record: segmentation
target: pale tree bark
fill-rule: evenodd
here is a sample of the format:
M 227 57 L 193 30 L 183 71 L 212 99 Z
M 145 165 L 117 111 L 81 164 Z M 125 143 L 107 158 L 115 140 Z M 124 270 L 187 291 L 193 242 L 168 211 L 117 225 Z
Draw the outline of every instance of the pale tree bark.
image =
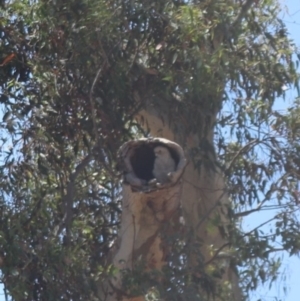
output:
M 196 244 L 201 240 L 201 246 L 200 250 L 204 256 L 205 263 L 208 268 L 221 268 L 225 271 L 222 278 L 221 285 L 227 286 L 230 300 L 242 300 L 241 292 L 239 288 L 237 275 L 232 269 L 230 265 L 230 250 L 228 247 L 228 242 L 219 230 L 220 228 L 225 229 L 228 224 L 227 209 L 229 205 L 224 178 L 222 173 L 216 165 L 212 168 L 208 168 L 202 167 L 200 171 L 194 166 L 191 150 L 198 147 L 201 139 L 205 139 L 213 147 L 214 143 L 213 138 L 213 133 L 215 121 L 214 115 L 210 119 L 210 124 L 205 126 L 208 130 L 199 129 L 197 133 L 191 134 L 185 131 L 184 122 L 178 128 L 178 120 L 174 121 L 169 120 L 166 114 L 161 110 L 159 112 L 150 106 L 140 112 L 136 117 L 138 122 L 146 129 L 150 132 L 153 137 L 163 137 L 174 141 L 182 146 L 189 162 L 185 170 L 183 178 L 181 202 L 188 238 L 191 245 Z M 191 268 L 197 266 L 195 254 L 191 254 L 189 259 Z M 212 153 L 206 154 L 204 160 L 215 160 Z M 216 216 L 221 219 L 218 225 L 211 222 Z M 197 275 L 197 270 L 195 270 L 193 275 Z
M 221 269 L 225 272 L 219 284 L 227 287 L 228 300 L 242 300 L 237 277 L 230 267 L 230 251 L 228 247 L 228 243 L 219 230 L 220 226 L 225 228 L 228 223 L 226 213 L 228 198 L 222 174 L 215 165 L 215 169 L 203 168 L 200 171 L 194 167 L 193 159 L 189 152 L 199 145 L 200 139 L 205 138 L 213 145 L 213 128 L 214 120 L 211 120 L 210 130 L 199 135 L 186 133 L 183 127 L 176 131 L 172 129 L 172 124 L 162 112 L 158 113 L 151 108 L 140 112 L 136 117 L 137 121 L 149 131 L 153 137 L 163 137 L 167 139 L 156 138 L 130 142 L 126 143 L 120 150 L 122 169 L 125 173 L 124 178 L 121 228 L 118 234 L 119 238 L 111 261 L 118 271 L 105 286 L 105 296 L 101 295 L 103 300 L 141 301 L 145 300 L 143 295 L 132 298 L 122 283 L 126 276 L 126 272 L 134 270 L 138 264 L 143 263 L 145 271 L 160 270 L 164 266 L 168 251 L 161 235 L 166 221 L 178 225 L 166 231 L 179 231 L 180 226 L 179 215 L 181 205 L 183 211 L 186 239 L 192 250 L 189 255 L 189 269 L 194 277 L 202 277 L 198 270 L 198 252 L 204 256 L 204 263 L 207 269 Z M 176 159 L 176 171 L 169 176 L 170 181 L 164 185 L 151 181 L 151 176 L 143 174 L 142 171 L 153 168 L 153 162 L 141 166 L 142 170 L 138 170 L 141 163 L 150 158 L 149 152 L 156 144 L 163 144 L 173 149 Z M 220 219 L 217 224 L 211 222 L 217 215 Z M 145 146 L 149 147 L 147 151 L 137 152 Z M 189 162 L 187 165 L 184 153 L 188 155 Z M 194 246 L 199 247 L 197 252 Z
M 169 235 L 178 230 L 180 203 L 182 187 L 182 182 L 181 178 L 186 166 L 186 160 L 182 148 L 177 144 L 169 140 L 156 138 L 157 139 L 142 139 L 135 141 L 130 141 L 124 144 L 119 151 L 119 167 L 124 173 L 124 177 L 122 205 L 121 227 L 118 236 L 118 240 L 115 246 L 111 262 L 117 270 L 116 274 L 104 286 L 100 286 L 100 295 L 102 300 L 114 301 L 115 300 L 123 300 L 140 301 L 144 300 L 144 296 L 129 297 L 131 294 L 130 289 L 126 289 L 123 284 L 126 279 L 126 274 L 140 267 L 146 272 L 159 272 L 165 264 L 168 253 L 168 247 L 162 235 L 162 231 L 167 231 Z M 171 154 L 176 166 L 175 170 L 168 174 L 168 180 L 164 183 L 159 183 L 153 175 L 154 155 L 154 150 L 158 145 L 168 149 Z

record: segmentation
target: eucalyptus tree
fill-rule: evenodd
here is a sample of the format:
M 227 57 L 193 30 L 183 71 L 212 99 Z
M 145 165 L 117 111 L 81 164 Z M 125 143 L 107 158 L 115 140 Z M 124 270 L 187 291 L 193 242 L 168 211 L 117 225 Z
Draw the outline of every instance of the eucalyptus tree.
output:
M 182 202 L 185 230 L 170 238 L 172 249 L 163 283 L 139 269 L 126 278 L 127 293 L 133 295 L 147 294 L 147 298 L 164 298 L 168 300 L 205 300 L 211 297 L 225 298 L 239 282 L 244 296 L 263 282 L 276 279 L 279 262 L 275 255 L 279 248 L 295 255 L 299 250 L 299 228 L 295 215 L 298 199 L 297 144 L 289 129 L 297 127 L 296 120 L 273 111 L 274 102 L 284 95 L 285 87 L 298 87 L 297 62 L 293 55 L 297 52 L 279 15 L 280 7 L 276 1 L 235 0 L 195 1 L 90 0 L 36 1 L 1 1 L 0 46 L 0 98 L 3 115 L 1 126 L 1 261 L 2 279 L 6 290 L 13 300 L 98 300 L 97 285 L 116 272 L 109 260 L 109 254 L 118 230 L 121 198 L 120 185 L 121 176 L 116 167 L 117 150 L 125 141 L 139 137 L 159 136 L 175 141 L 183 147 L 190 161 L 184 175 Z M 273 233 L 263 234 L 259 227 L 247 232 L 238 227 L 239 219 L 254 212 L 275 207 Z M 282 248 L 274 246 L 279 240 Z

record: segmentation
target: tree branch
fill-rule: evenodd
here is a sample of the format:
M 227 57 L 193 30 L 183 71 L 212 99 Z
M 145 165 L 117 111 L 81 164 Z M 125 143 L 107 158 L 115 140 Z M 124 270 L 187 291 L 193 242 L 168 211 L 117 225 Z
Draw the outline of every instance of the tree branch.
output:
M 254 209 L 249 210 L 237 213 L 234 214 L 234 217 L 237 218 L 246 216 L 252 213 L 260 210 L 261 208 L 262 210 L 262 205 L 267 201 L 269 200 L 267 198 L 264 200 Z
M 94 102 L 93 98 L 93 94 L 94 88 L 104 68 L 109 65 L 108 61 L 106 60 L 105 60 L 102 65 L 99 69 L 94 79 L 90 90 L 89 97 L 91 107 L 92 119 L 93 127 L 93 131 L 95 136 L 96 144 L 98 144 L 98 133 L 96 125 L 96 111 Z M 105 58 L 107 59 L 107 57 Z
M 207 261 L 206 260 L 205 265 L 207 265 L 214 261 L 218 256 L 223 249 L 229 246 L 232 243 L 228 242 L 224 244 L 218 249 L 217 249 L 213 256 Z M 280 215 L 276 215 L 276 216 L 264 222 L 243 235 L 243 236 L 238 239 L 237 243 L 247 236 L 249 235 L 256 230 L 270 222 L 278 217 Z M 274 247 L 274 249 L 266 251 L 267 252 L 271 253 L 272 252 L 284 250 L 285 249 L 275 249 Z M 230 254 L 228 254 L 228 257 L 230 257 Z
M 108 56 L 104 50 L 102 45 L 100 41 L 100 48 L 101 48 L 104 59 L 104 61 L 99 69 L 98 68 L 97 74 L 96 74 L 94 79 L 90 90 L 89 97 L 92 113 L 93 132 L 94 132 L 96 142 L 95 144 L 97 145 L 99 141 L 97 128 L 96 125 L 96 112 L 95 105 L 93 97 L 93 94 L 95 86 L 99 79 L 102 74 L 103 70 L 107 67 L 110 67 L 110 62 L 109 64 Z M 119 45 L 119 41 L 111 50 L 109 54 L 109 55 L 112 53 L 113 49 Z
M 231 28 L 232 30 L 236 30 L 237 27 L 239 27 L 241 22 L 244 18 L 250 8 L 255 1 L 256 3 L 256 0 L 247 0 L 243 6 L 242 7 L 239 14 L 238 15 L 234 22 L 232 23 Z
M 91 160 L 92 156 L 93 155 L 89 154 L 82 160 L 80 164 L 78 164 L 73 173 L 71 173 L 67 187 L 67 192 L 65 196 L 63 201 L 64 207 L 64 216 L 56 232 L 56 236 L 59 235 L 64 227 L 66 228 L 66 234 L 67 240 L 69 239 L 70 231 L 70 225 L 72 221 L 73 213 L 73 206 L 75 187 L 75 182 L 78 176 Z
M 260 142 L 258 139 L 256 139 L 249 142 L 249 143 L 244 146 L 236 153 L 234 157 L 228 165 L 228 166 L 225 171 L 225 173 L 227 176 L 229 172 L 235 162 L 242 153 L 249 150 L 250 148 L 254 146 Z

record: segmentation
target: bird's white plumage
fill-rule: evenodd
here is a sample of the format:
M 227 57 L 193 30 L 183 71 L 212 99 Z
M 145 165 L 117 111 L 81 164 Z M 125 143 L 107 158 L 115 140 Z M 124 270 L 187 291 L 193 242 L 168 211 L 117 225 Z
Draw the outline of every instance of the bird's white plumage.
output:
M 154 148 L 155 159 L 154 163 L 153 174 L 159 183 L 165 183 L 169 180 L 168 175 L 170 172 L 174 172 L 176 167 L 175 162 L 171 155 L 169 150 L 166 147 L 162 146 L 158 146 Z

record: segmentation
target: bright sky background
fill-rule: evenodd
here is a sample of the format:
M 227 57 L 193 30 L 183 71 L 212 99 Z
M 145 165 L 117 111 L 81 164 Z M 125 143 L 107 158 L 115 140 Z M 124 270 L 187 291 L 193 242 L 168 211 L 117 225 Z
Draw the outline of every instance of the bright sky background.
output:
M 273 286 L 270 288 L 266 286 L 261 288 L 252 296 L 251 301 L 256 301 L 260 299 L 274 301 L 300 301 L 300 258 L 295 256 L 291 257 L 284 255 L 282 270 L 282 274 L 287 278 L 281 282 L 279 279 L 277 287 Z M 297 46 L 300 50 L 300 0 L 279 0 L 282 6 L 282 17 L 287 27 L 292 40 L 294 40 Z M 244 227 L 250 229 L 262 222 L 268 220 L 268 213 L 264 211 L 264 213 L 249 216 L 244 223 Z M 290 103 L 298 96 L 296 91 L 291 91 L 287 92 L 286 102 L 280 101 L 276 108 L 284 111 Z M 0 297 L 0 301 L 5 301 L 4 293 L 0 293 Z M 285 286 L 287 290 L 286 295 L 283 290 L 283 289 Z M 1 285 L 0 287 L 0 292 L 1 292 Z
M 285 259 L 286 264 L 287 284 L 288 293 L 286 298 L 282 298 L 286 301 L 300 301 L 300 258 L 295 256 L 291 257 L 286 256 L 286 261 Z M 287 11 L 283 12 L 284 16 L 284 20 L 290 34 L 292 38 L 300 49 L 300 0 L 286 0 L 282 3 L 287 5 Z M 291 91 L 290 97 L 287 97 L 287 101 L 292 101 L 295 97 L 299 96 L 295 91 Z
M 283 264 L 281 269 L 283 278 L 282 280 L 278 279 L 277 285 L 274 285 L 270 288 L 266 285 L 254 293 L 250 301 L 256 301 L 260 299 L 274 301 L 300 301 L 300 258 L 295 256 L 290 257 L 286 253 L 283 257 Z M 282 17 L 288 29 L 291 38 L 295 43 L 300 50 L 300 0 L 279 0 L 282 6 Z M 267 212 L 265 211 L 261 213 L 249 216 L 243 223 L 246 229 L 252 229 L 254 225 L 258 225 L 272 217 L 275 212 Z M 298 96 L 296 90 L 287 91 L 286 100 L 284 101 L 279 100 L 275 105 L 277 110 L 286 110 L 287 106 L 291 104 L 294 99 Z M 266 225 L 265 229 L 270 228 L 270 225 Z M 284 292 L 284 288 L 286 288 L 286 295 Z

